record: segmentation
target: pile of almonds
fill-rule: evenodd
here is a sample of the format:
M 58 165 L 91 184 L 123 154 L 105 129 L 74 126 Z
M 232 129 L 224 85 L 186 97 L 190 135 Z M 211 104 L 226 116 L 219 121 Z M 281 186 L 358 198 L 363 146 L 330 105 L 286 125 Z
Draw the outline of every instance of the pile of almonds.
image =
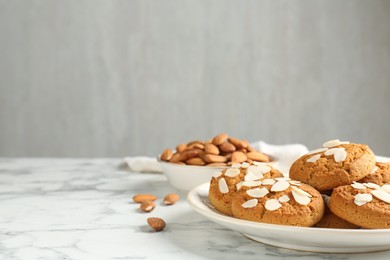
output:
M 156 206 L 155 202 L 158 198 L 155 196 L 151 194 L 137 194 L 133 196 L 133 201 L 136 203 L 140 203 L 140 210 L 144 212 L 150 212 L 154 210 Z M 156 217 L 151 217 L 147 219 L 147 223 L 156 231 L 161 231 L 165 228 L 166 224 L 164 220 L 160 218 Z M 165 205 L 172 205 L 176 203 L 180 198 L 179 194 L 173 193 L 169 193 L 171 194 L 166 195 L 163 201 Z
M 223 133 L 216 135 L 213 139 L 206 141 L 202 141 L 198 140 L 180 144 L 176 148 L 176 153 L 171 149 L 165 149 L 161 155 L 160 159 L 171 163 L 202 166 L 212 166 L 217 167 L 226 166 L 230 166 L 235 163 L 240 163 L 247 162 L 251 164 L 254 162 L 269 162 L 270 160 L 269 156 L 251 147 L 248 141 L 235 138 Z

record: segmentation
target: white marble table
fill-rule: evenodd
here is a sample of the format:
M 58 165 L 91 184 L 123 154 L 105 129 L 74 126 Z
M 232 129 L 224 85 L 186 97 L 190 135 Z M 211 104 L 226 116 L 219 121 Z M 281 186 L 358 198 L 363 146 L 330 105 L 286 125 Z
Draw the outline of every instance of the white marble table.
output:
M 122 165 L 122 160 L 116 159 L 8 159 L 2 158 L 0 162 L 0 260 L 36 259 L 185 259 L 282 259 L 287 257 L 293 259 L 390 259 L 390 251 L 367 254 L 346 255 L 340 254 L 321 254 L 288 250 L 273 247 L 254 242 L 233 231 L 228 230 L 211 222 L 193 211 L 187 203 L 183 194 L 181 201 L 172 206 L 163 206 L 160 199 L 168 193 L 174 192 L 163 175 L 131 172 Z M 159 196 L 156 209 L 150 213 L 141 213 L 131 199 L 134 194 L 147 192 Z M 153 232 L 145 222 L 148 216 L 157 216 L 163 218 L 168 225 L 163 232 Z

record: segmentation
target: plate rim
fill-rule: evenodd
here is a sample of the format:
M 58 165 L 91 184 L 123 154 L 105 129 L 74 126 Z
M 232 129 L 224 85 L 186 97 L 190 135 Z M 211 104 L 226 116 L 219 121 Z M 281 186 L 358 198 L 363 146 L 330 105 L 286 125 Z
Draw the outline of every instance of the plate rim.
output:
M 220 219 L 225 223 L 234 221 L 237 224 L 241 224 L 250 227 L 255 228 L 259 228 L 276 231 L 276 230 L 285 231 L 298 231 L 303 233 L 316 231 L 316 233 L 323 233 L 336 232 L 337 234 L 372 235 L 379 235 L 386 234 L 390 235 L 390 229 L 344 229 L 326 228 L 310 227 L 292 226 L 272 224 L 251 221 L 239 219 L 232 217 L 222 213 L 218 213 L 209 208 L 210 207 L 202 202 L 203 206 L 207 207 L 208 211 L 204 212 L 197 204 L 196 200 L 202 201 L 199 191 L 205 189 L 209 186 L 209 182 L 197 186 L 189 192 L 187 196 L 187 200 L 192 208 L 203 216 L 210 215 L 215 219 Z M 207 199 L 207 197 L 202 197 Z

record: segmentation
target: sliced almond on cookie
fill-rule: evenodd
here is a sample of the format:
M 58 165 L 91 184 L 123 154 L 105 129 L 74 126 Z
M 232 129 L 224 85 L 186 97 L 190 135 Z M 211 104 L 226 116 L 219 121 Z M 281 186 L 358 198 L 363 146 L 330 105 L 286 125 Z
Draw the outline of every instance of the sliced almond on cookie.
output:
M 313 163 L 317 161 L 317 160 L 321 158 L 321 154 L 316 154 L 312 156 L 306 160 L 306 162 L 310 162 Z
M 236 168 L 230 168 L 228 169 L 227 169 L 224 175 L 228 177 L 233 178 L 239 175 L 240 174 L 240 170 Z
M 390 203 L 390 194 L 385 191 L 384 191 L 380 189 L 376 190 L 372 190 L 371 193 L 372 194 L 377 198 L 387 203 Z
M 218 182 L 219 191 L 224 194 L 228 193 L 229 192 L 229 188 L 228 187 L 225 179 L 223 178 L 221 178 Z
M 351 184 L 352 187 L 356 189 L 363 190 L 365 190 L 367 187 L 361 183 L 355 182 L 352 183 L 354 184 Z
M 284 195 L 278 198 L 279 202 L 284 203 L 289 201 L 290 199 L 288 195 Z
M 282 204 L 276 199 L 270 199 L 268 200 L 267 200 L 265 204 L 265 208 L 270 211 L 272 211 L 280 208 L 281 206 L 282 208 Z
M 276 180 L 272 179 L 265 179 L 261 181 L 262 183 L 262 185 L 271 185 L 275 184 Z
M 321 153 L 329 149 L 327 148 L 319 148 L 308 152 L 306 155 L 316 154 L 317 153 Z
M 334 155 L 334 158 L 335 162 L 341 162 L 345 160 L 347 156 L 347 152 L 344 150 L 339 150 L 341 151 L 337 151 Z
M 324 148 L 328 148 L 341 145 L 344 144 L 349 144 L 349 142 L 345 141 L 341 141 L 338 139 L 333 139 L 335 140 L 331 140 L 324 143 L 323 146 Z
M 258 200 L 256 199 L 252 199 L 250 200 L 249 200 L 243 203 L 242 206 L 244 208 L 252 208 L 256 206 L 257 206 L 258 202 Z
M 258 188 L 247 190 L 246 193 L 250 196 L 256 198 L 262 198 L 270 192 L 267 189 L 263 187 L 264 188 Z
M 356 205 L 361 206 L 371 201 L 372 201 L 372 195 L 368 193 L 364 193 L 362 194 L 360 193 L 354 196 L 354 202 Z
M 276 192 L 283 191 L 287 189 L 290 185 L 289 182 L 285 181 L 278 181 L 271 187 L 271 191 Z

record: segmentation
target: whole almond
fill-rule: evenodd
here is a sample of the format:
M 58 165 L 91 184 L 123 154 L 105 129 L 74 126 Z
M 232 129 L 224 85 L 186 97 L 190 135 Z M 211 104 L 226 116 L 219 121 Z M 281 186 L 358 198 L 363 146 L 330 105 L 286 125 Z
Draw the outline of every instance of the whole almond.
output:
M 217 146 L 211 143 L 206 143 L 204 149 L 205 152 L 209 154 L 211 154 L 218 155 L 220 152 Z
M 193 140 L 195 141 L 188 142 L 187 145 L 190 146 L 197 143 L 204 144 L 204 142 L 200 140 Z
M 269 157 L 266 155 L 260 152 L 251 152 L 247 153 L 248 160 L 249 159 L 250 159 L 254 161 L 265 162 L 269 162 Z
M 171 158 L 170 158 L 169 162 L 173 163 L 180 162 L 181 157 L 181 153 L 176 152 L 176 154 L 175 152 Z
M 191 150 L 187 150 L 181 153 L 180 157 L 180 161 L 186 161 L 190 159 L 198 156 L 202 151 L 203 150 L 197 149 L 193 149 Z
M 247 141 L 238 139 L 233 137 L 229 137 L 228 140 L 231 144 L 233 144 L 237 149 L 244 148 L 245 148 L 250 145 L 249 144 Z
M 220 145 L 227 140 L 229 136 L 227 134 L 223 133 L 222 133 L 218 135 L 213 138 L 212 142 L 213 144 L 218 146 Z
M 248 150 L 246 151 L 251 152 L 257 152 L 257 150 L 251 146 L 249 146 L 245 148 Z
M 137 203 L 142 203 L 144 201 L 148 200 L 152 201 L 157 200 L 157 197 L 151 194 L 137 194 L 133 196 L 133 201 Z
M 140 209 L 145 212 L 150 212 L 154 209 L 156 205 L 155 205 L 154 201 L 149 200 L 145 200 L 141 202 Z
M 205 165 L 205 162 L 203 161 L 204 160 L 198 157 L 196 157 L 185 161 L 186 164 L 190 165 L 194 165 L 201 166 Z
M 232 153 L 226 153 L 222 155 L 226 158 L 228 159 L 226 160 L 230 160 L 232 156 Z
M 168 148 L 169 149 L 165 149 L 161 155 L 160 159 L 164 161 L 168 161 L 172 158 L 173 154 L 173 151 L 172 150 Z
M 236 163 L 241 163 L 246 161 L 247 160 L 247 156 L 243 152 L 237 151 L 232 153 L 231 162 Z
M 166 224 L 164 220 L 160 218 L 155 217 L 151 217 L 147 219 L 147 223 L 156 231 L 161 231 L 165 228 Z
M 204 144 L 194 144 L 194 148 L 198 148 L 199 149 L 204 150 Z
M 187 147 L 187 144 L 183 144 L 185 143 L 181 144 L 180 144 L 176 146 L 176 151 L 180 153 L 184 151 Z
M 228 142 L 223 142 L 225 143 L 222 143 L 219 147 L 220 150 L 224 152 L 229 153 L 236 151 L 236 147 L 232 144 Z
M 210 163 L 205 166 L 216 167 L 226 167 L 227 165 L 227 163 Z
M 172 162 L 175 164 L 182 165 L 186 165 L 186 163 L 184 162 L 179 161 L 177 162 Z
M 216 162 L 220 163 L 221 162 L 226 162 L 227 160 L 227 158 L 223 156 L 210 154 L 205 154 L 203 157 L 204 161 L 208 163 L 212 163 Z
M 176 203 L 180 198 L 180 196 L 178 194 L 172 193 L 167 195 L 166 196 L 163 201 L 167 205 L 172 205 Z

